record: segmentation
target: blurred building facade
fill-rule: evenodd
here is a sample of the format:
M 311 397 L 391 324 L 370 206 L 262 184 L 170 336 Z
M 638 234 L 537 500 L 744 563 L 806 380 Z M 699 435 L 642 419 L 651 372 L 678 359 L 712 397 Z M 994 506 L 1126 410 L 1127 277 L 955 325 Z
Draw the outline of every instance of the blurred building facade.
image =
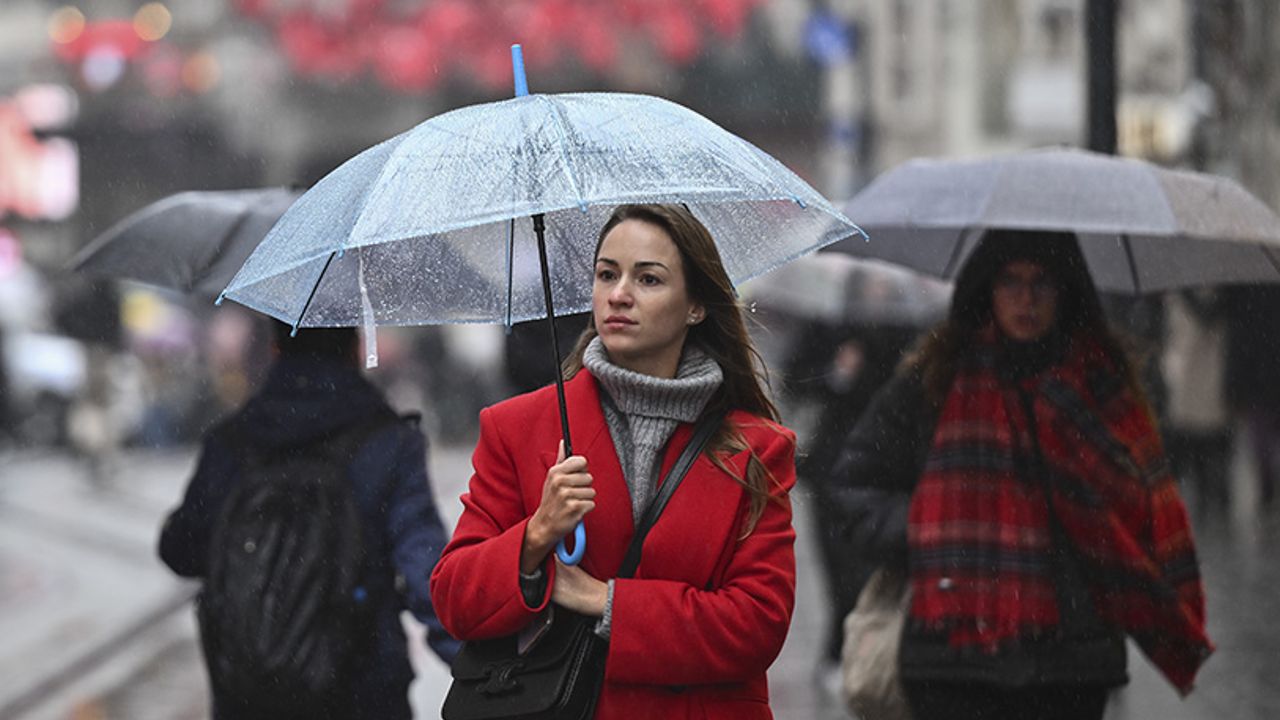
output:
M 867 33 L 869 120 L 875 141 L 871 161 L 879 171 L 920 155 L 960 156 L 985 154 L 1042 145 L 1082 145 L 1084 141 L 1086 33 L 1083 0 L 983 0 L 975 3 L 946 0 L 868 0 L 860 5 Z M 1178 162 L 1189 149 L 1191 129 L 1204 102 L 1193 84 L 1190 3 L 1186 0 L 1129 0 L 1119 4 L 1118 32 L 1119 62 L 1118 128 L 1121 154 L 1149 157 L 1160 162 Z
M 25 368 L 1 384 L 22 386 L 16 416 L 34 416 L 38 402 L 53 408 L 43 426 L 66 426 L 77 398 L 87 394 L 90 345 L 140 354 L 149 394 L 184 385 L 174 372 L 212 375 L 216 386 L 169 405 L 211 408 L 206 396 L 222 397 L 221 384 L 242 387 L 248 371 L 230 372 L 219 328 L 239 321 L 211 322 L 215 310 L 195 300 L 169 310 L 145 289 L 96 281 L 64 272 L 65 263 L 77 250 L 130 212 L 173 192 L 312 183 L 349 157 L 443 110 L 511 96 L 509 43 L 525 44 L 531 90 L 542 92 L 607 90 L 654 93 L 681 102 L 761 146 L 807 177 L 815 174 L 820 86 L 800 31 L 812 8 L 808 0 L 718 0 L 690 5 L 679 0 L 621 0 L 607 3 L 528 0 L 7 0 L 0 4 L 0 242 L 0 276 L 10 255 L 25 281 L 4 287 L 37 309 L 0 325 L 0 360 L 34 346 L 62 348 L 67 372 L 55 380 L 32 378 Z M 10 135 L 28 154 L 47 155 L 52 147 L 71 160 L 60 213 L 33 212 L 25 190 L 47 191 L 55 187 L 39 162 L 25 162 L 11 174 Z M 15 99 L 37 90 L 67 99 L 63 118 L 37 118 Z M 7 117 L 17 117 L 21 128 L 6 134 Z
M 685 104 L 761 146 L 839 202 L 880 172 L 911 157 L 974 155 L 1048 144 L 1083 145 L 1085 130 L 1086 0 L 611 0 L 466 0 L 7 0 L 0 4 L 0 140 L 43 159 L 24 163 L 22 182 L 7 181 L 0 157 L 0 272 L 19 266 L 40 311 L 18 314 L 22 328 L 120 345 L 114 289 L 60 272 L 71 253 L 129 212 L 174 191 L 311 183 L 353 154 L 448 108 L 510 96 L 509 42 L 525 43 L 533 91 L 616 90 L 659 94 Z M 1239 178 L 1273 206 L 1280 206 L 1280 37 L 1280 9 L 1269 0 L 1126 0 L 1118 5 L 1119 152 L 1174 165 L 1187 164 Z M 22 95 L 66 98 L 62 113 L 33 114 Z M 4 201 L 19 185 L 43 195 L 44 212 L 32 212 L 30 200 Z

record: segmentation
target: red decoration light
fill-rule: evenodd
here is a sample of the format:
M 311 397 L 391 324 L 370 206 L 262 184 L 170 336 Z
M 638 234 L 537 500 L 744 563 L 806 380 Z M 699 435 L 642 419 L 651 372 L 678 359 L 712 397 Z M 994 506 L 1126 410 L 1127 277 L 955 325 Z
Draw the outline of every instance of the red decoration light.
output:
M 87 23 L 82 32 L 69 42 L 53 44 L 54 53 L 65 62 L 75 62 L 83 59 L 91 53 L 105 51 L 117 53 L 125 60 L 131 60 L 144 51 L 150 44 L 138 35 L 131 20 L 114 19 Z
M 546 71 L 565 58 L 567 50 L 594 72 L 607 73 L 615 69 L 623 43 L 641 40 L 656 46 L 660 57 L 675 65 L 686 65 L 698 59 L 704 47 L 706 31 L 728 40 L 741 34 L 750 12 L 764 0 L 617 0 L 606 4 L 595 0 L 425 0 L 412 12 L 394 0 L 347 0 L 343 3 L 296 0 L 236 0 L 235 7 L 244 15 L 270 25 L 290 63 L 298 74 L 323 77 L 331 81 L 352 81 L 367 71 L 392 90 L 413 93 L 433 87 L 446 76 L 465 77 L 491 90 L 509 88 L 512 76 L 507 46 L 520 41 L 530 68 Z

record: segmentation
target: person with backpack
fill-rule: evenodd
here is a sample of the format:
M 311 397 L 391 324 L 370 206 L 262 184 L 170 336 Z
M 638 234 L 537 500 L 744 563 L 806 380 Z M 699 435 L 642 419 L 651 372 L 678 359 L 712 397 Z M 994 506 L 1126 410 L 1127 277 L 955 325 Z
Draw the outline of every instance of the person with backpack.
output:
M 447 538 L 427 479 L 425 438 L 412 418 L 400 418 L 360 372 L 357 334 L 350 328 L 304 329 L 292 338 L 288 326 L 276 323 L 277 358 L 261 390 L 238 411 L 206 434 L 200 459 L 181 504 L 168 516 L 159 539 L 159 556 L 177 575 L 202 579 L 196 610 L 210 680 L 215 720 L 317 718 L 398 720 L 412 717 L 407 690 L 414 677 L 400 615 L 406 608 L 426 627 L 428 645 L 448 664 L 459 647 L 435 618 L 426 582 Z

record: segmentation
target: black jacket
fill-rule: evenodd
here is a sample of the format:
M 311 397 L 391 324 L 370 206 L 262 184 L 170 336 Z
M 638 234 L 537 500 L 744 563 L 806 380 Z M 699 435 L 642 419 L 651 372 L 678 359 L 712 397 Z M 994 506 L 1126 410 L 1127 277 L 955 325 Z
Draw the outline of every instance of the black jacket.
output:
M 927 458 L 937 420 L 937 410 L 927 398 L 919 374 L 902 371 L 880 391 L 846 441 L 829 482 L 831 496 L 848 518 L 855 561 L 877 566 L 890 564 L 905 571 L 907 563 L 907 518 L 911 497 Z M 948 647 L 947 636 L 906 623 L 899 657 L 904 681 L 931 679 L 958 682 L 975 682 L 1010 687 L 1081 684 L 1111 686 L 1127 683 L 1126 654 L 1123 636 L 1118 630 L 1102 627 L 1092 610 L 1084 609 L 1075 618 L 1064 621 L 1061 638 L 1022 643 L 991 656 Z M 1088 608 L 1086 582 L 1071 552 L 1060 553 L 1057 577 L 1060 597 L 1073 599 L 1068 605 Z
M 429 576 L 447 539 L 427 479 L 425 438 L 417 428 L 406 422 L 391 422 L 368 437 L 348 468 L 354 497 L 360 511 L 368 558 L 364 583 L 376 603 L 376 634 L 369 657 L 363 658 L 345 717 L 390 720 L 411 717 L 407 693 L 413 674 L 400 615 L 405 608 L 426 626 L 429 645 L 448 663 L 456 653 L 458 645 L 443 629 L 432 610 L 428 587 Z M 232 437 L 248 438 L 261 450 L 298 444 L 392 412 L 379 391 L 367 382 L 356 369 L 336 362 L 285 356 L 274 366 L 263 387 L 241 410 L 207 436 L 198 465 L 181 505 L 172 512 L 162 531 L 158 548 L 161 559 L 179 575 L 199 578 L 206 575 L 212 530 L 216 515 L 240 476 L 240 455 Z M 234 699 L 214 697 L 215 717 L 221 720 L 239 717 Z

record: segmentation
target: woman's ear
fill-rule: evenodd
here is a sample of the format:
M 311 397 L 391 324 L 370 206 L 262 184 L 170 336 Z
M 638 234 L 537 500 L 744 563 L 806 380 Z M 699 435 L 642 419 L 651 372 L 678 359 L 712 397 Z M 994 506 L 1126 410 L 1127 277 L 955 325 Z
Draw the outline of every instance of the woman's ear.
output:
M 687 317 L 687 325 L 693 326 L 702 322 L 705 318 L 705 310 L 703 306 L 699 305 L 694 305 L 691 309 Z

